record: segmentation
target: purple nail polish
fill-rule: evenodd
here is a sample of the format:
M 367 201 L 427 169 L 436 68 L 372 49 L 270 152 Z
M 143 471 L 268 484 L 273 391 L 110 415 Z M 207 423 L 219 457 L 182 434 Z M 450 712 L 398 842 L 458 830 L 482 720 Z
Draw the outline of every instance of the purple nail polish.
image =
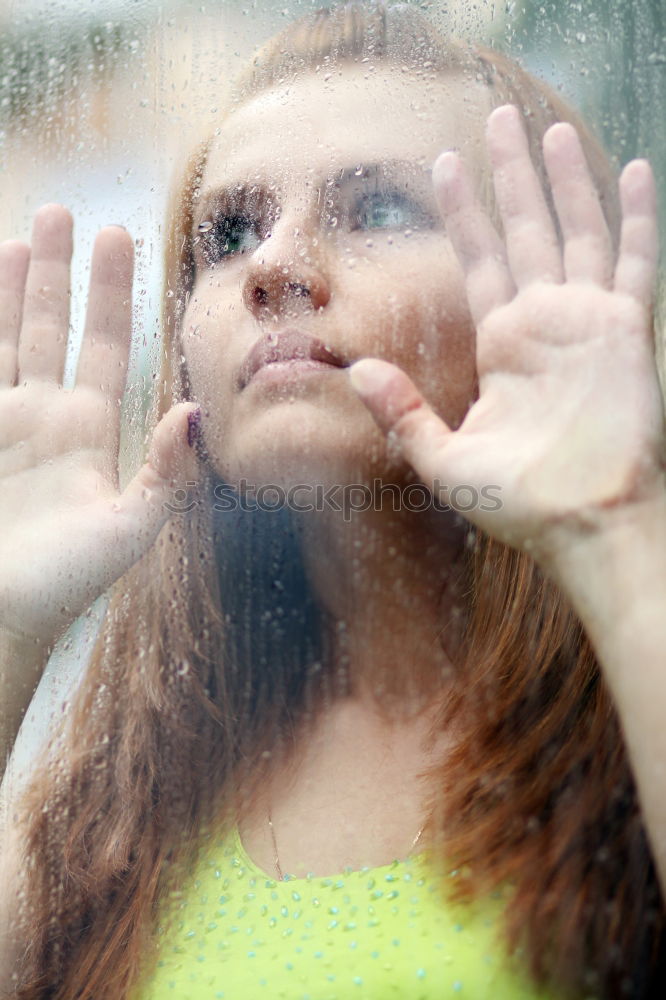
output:
M 200 437 L 201 413 L 201 409 L 199 408 L 194 411 L 188 413 L 188 424 L 187 439 L 189 447 L 193 447 L 195 443 Z

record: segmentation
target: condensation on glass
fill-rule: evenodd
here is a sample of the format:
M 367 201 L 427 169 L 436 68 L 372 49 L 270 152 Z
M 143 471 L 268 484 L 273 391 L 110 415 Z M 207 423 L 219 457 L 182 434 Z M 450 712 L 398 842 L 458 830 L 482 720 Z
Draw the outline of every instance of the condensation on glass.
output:
M 221 229 L 214 201 L 197 216 L 196 242 L 202 269 L 211 264 L 205 253 L 254 252 L 291 213 L 292 251 L 309 275 L 333 230 L 346 225 L 350 204 L 362 215 L 366 236 L 341 247 L 339 268 L 352 292 L 373 293 L 364 283 L 377 242 L 407 243 L 430 225 L 424 205 L 432 162 L 426 157 L 401 174 L 380 146 L 375 162 L 341 162 L 332 143 L 319 160 L 330 159 L 329 176 L 287 154 L 301 126 L 316 119 L 296 81 L 262 99 L 276 101 L 276 115 L 292 106 L 293 135 L 272 134 L 265 148 L 251 118 L 236 127 L 234 148 L 221 148 L 214 136 L 233 97 L 232 84 L 260 44 L 316 6 L 302 1 L 165 2 L 110 0 L 84 5 L 76 0 L 11 0 L 0 9 L 0 225 L 3 237 L 28 239 L 33 212 L 47 201 L 69 206 L 75 219 L 71 328 L 64 385 L 72 387 L 84 324 L 91 246 L 97 230 L 110 222 L 127 227 L 134 240 L 136 256 L 130 372 L 124 400 L 120 479 L 126 485 L 140 464 L 157 394 L 163 391 L 163 246 L 168 195 L 175 176 L 202 138 L 213 135 L 211 170 L 222 178 L 229 156 L 238 166 L 236 180 L 244 182 L 243 204 L 228 211 Z M 200 349 L 201 337 L 214 324 L 219 271 L 211 267 L 198 308 L 191 309 L 191 289 L 171 288 L 166 296 L 180 296 L 171 317 L 187 316 L 183 334 L 190 376 L 207 401 L 202 422 L 217 475 L 202 498 L 190 482 L 173 494 L 174 513 L 187 517 L 192 496 L 214 509 L 206 546 L 220 549 L 219 597 L 230 671 L 241 671 L 251 661 L 257 704 L 301 698 L 301 685 L 316 687 L 331 648 L 345 650 L 345 633 L 355 612 L 338 586 L 336 559 L 318 551 L 315 570 L 293 554 L 311 529 L 307 520 L 295 542 L 285 513 L 272 511 L 286 494 L 273 482 L 285 416 L 259 424 L 257 450 L 269 456 L 266 473 L 252 463 L 252 428 L 225 453 L 227 429 L 214 404 L 224 351 L 210 364 Z M 666 14 L 659 0 L 467 2 L 413 4 L 443 32 L 507 52 L 578 108 L 601 138 L 616 168 L 638 155 L 651 159 L 666 212 Z M 37 751 L 60 716 L 86 666 L 108 602 L 104 594 L 59 640 L 15 746 L 13 769 L 17 781 L 27 780 Z M 400 290 L 378 281 L 375 294 L 387 306 L 384 333 L 399 357 L 410 318 Z M 392 132 L 392 102 L 399 106 L 399 89 L 387 84 L 385 120 L 362 119 L 363 75 L 360 67 L 357 81 L 362 129 Z M 286 320 L 297 323 L 302 296 L 314 293 L 285 268 Z M 253 477 L 262 479 L 265 518 L 255 518 L 236 501 Z M 349 660 L 360 650 L 348 649 L 325 690 L 330 703 L 347 689 Z M 321 201 L 321 246 L 303 231 L 298 212 L 309 212 L 316 192 Z M 271 292 L 261 274 L 243 291 L 250 308 L 260 312 Z M 351 541 L 346 557 L 358 561 L 360 574 L 372 564 L 355 553 L 374 544 L 371 527 Z M 434 305 L 432 321 L 415 347 L 416 359 L 437 355 Z M 462 144 L 478 150 L 473 114 L 456 120 Z M 184 554 L 173 587 L 187 587 L 196 548 Z M 354 101 L 346 94 L 339 132 L 354 135 Z M 332 403 L 332 449 L 312 460 L 335 462 L 334 420 L 345 420 Z M 469 108 L 475 81 L 467 78 L 468 94 L 450 89 L 460 108 Z M 374 671 L 372 681 L 400 703 L 391 680 Z M 185 629 L 181 604 L 174 589 L 173 629 Z M 315 442 L 306 426 L 300 448 L 314 456 Z M 312 594 L 320 587 L 331 605 L 324 614 Z M 145 646 L 161 641 L 145 620 Z M 427 63 L 421 76 L 405 66 L 405 78 L 429 80 Z M 320 151 L 316 134 L 308 132 L 304 148 Z M 335 329 L 327 326 L 324 349 L 335 345 Z M 332 68 L 329 94 L 335 99 L 338 68 Z M 369 622 L 378 635 L 393 622 Z M 321 101 L 322 117 L 340 113 Z M 396 249 L 412 267 L 410 251 Z M 192 667 L 185 658 L 181 665 L 184 677 Z M 324 309 L 329 291 L 314 307 Z M 353 447 L 354 427 L 345 440 Z M 293 410 L 303 405 L 297 392 Z

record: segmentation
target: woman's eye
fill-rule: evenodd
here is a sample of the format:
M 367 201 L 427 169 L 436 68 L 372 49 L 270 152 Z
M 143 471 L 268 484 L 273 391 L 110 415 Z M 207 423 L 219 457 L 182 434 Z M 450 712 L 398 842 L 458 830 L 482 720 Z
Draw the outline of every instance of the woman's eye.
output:
M 211 264 L 225 257 L 254 251 L 261 241 L 256 220 L 244 215 L 231 215 L 222 217 L 215 220 L 206 220 L 199 224 L 198 228 L 200 248 L 207 263 Z
M 359 229 L 398 228 L 415 224 L 418 213 L 408 199 L 398 193 L 381 193 L 377 192 L 362 197 L 356 205 L 353 215 L 352 228 Z

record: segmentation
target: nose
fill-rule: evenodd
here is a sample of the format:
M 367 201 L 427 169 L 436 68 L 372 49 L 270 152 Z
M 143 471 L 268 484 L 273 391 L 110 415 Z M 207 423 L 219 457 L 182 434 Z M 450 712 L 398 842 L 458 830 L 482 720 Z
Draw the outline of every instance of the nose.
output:
M 304 234 L 293 221 L 283 218 L 276 223 L 272 235 L 263 242 L 250 259 L 244 281 L 243 296 L 246 307 L 258 318 L 277 318 L 286 314 L 320 310 L 327 305 L 332 294 L 324 260 L 314 234 Z

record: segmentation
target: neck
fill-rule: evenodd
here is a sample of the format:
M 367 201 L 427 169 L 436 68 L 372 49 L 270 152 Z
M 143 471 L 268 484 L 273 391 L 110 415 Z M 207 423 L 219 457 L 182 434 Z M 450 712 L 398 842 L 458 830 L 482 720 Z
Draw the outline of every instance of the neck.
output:
M 462 600 L 459 592 L 464 527 L 458 517 L 446 512 L 398 512 L 381 510 L 359 513 L 347 520 L 339 513 L 315 514 L 304 523 L 303 548 L 307 571 L 321 603 L 335 621 L 334 655 L 337 669 L 348 673 L 350 694 L 363 701 L 385 703 L 394 714 L 397 706 L 408 715 L 431 705 L 434 692 L 441 694 L 453 667 L 449 655 L 456 645 L 456 623 L 462 619 Z

